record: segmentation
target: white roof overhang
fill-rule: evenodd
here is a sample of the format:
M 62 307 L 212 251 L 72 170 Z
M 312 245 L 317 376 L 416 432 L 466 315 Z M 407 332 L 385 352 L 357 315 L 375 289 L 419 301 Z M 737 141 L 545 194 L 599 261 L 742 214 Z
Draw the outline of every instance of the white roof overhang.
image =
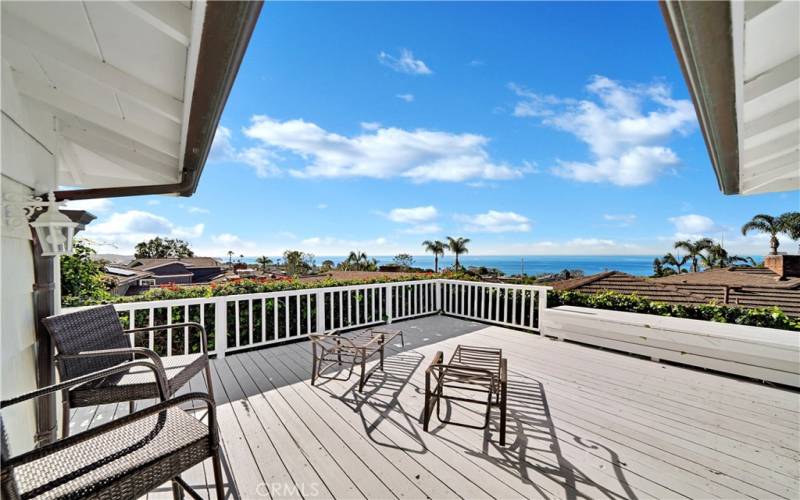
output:
M 37 2 L 3 1 L 2 10 L 3 114 L 37 140 L 55 158 L 56 172 L 47 187 L 70 186 L 69 199 L 155 193 L 191 194 L 195 189 L 222 110 L 262 4 L 256 2 L 162 1 Z
M 681 2 L 670 0 L 662 3 L 662 9 L 689 88 L 692 93 L 700 122 L 721 189 L 726 194 L 750 194 L 800 189 L 800 2 L 792 0 L 775 1 Z

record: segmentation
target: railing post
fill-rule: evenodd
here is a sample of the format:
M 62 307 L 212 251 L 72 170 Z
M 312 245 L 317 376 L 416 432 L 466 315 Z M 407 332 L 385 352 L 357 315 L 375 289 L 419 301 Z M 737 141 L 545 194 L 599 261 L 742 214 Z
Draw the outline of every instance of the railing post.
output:
M 537 292 L 539 296 L 538 311 L 538 320 L 537 325 L 538 331 L 540 335 L 544 335 L 543 328 L 543 319 L 546 312 L 547 306 L 547 288 L 538 288 Z
M 227 348 L 227 303 L 225 297 L 219 297 L 214 300 L 215 308 L 215 349 L 217 358 L 224 358 Z
M 317 333 L 322 335 L 325 331 L 325 312 L 324 291 L 320 290 L 316 292 L 316 303 Z
M 435 308 L 441 313 L 443 312 L 442 301 L 442 288 L 444 285 L 443 281 L 437 279 L 435 289 Z
M 393 284 L 389 283 L 386 288 L 386 306 L 385 310 L 387 318 L 387 324 L 392 323 L 393 315 Z

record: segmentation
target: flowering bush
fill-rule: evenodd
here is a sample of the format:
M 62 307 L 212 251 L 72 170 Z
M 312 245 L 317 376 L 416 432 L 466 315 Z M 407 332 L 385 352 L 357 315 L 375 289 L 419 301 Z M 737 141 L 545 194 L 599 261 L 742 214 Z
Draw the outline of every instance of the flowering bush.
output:
M 800 331 L 800 321 L 789 317 L 777 307 L 765 308 L 744 308 L 713 303 L 694 305 L 671 304 L 649 300 L 634 294 L 628 295 L 612 291 L 590 294 L 571 291 L 551 291 L 548 295 L 548 307 L 567 305 L 675 317 L 780 329 Z

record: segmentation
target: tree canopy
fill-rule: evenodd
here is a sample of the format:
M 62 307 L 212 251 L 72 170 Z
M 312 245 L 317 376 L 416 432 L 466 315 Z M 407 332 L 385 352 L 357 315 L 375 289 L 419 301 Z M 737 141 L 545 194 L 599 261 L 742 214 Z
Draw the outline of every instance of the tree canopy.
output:
M 147 258 L 180 258 L 193 257 L 194 253 L 191 249 L 188 242 L 178 239 L 155 237 L 155 238 L 136 244 L 135 249 L 134 258 L 138 259 Z
M 93 259 L 92 256 L 96 253 L 87 240 L 76 239 L 73 244 L 73 254 L 61 256 L 61 292 L 62 298 L 72 298 L 70 300 L 86 301 L 91 300 L 104 300 L 110 297 L 109 289 L 112 284 L 105 280 L 103 270 L 103 264 Z

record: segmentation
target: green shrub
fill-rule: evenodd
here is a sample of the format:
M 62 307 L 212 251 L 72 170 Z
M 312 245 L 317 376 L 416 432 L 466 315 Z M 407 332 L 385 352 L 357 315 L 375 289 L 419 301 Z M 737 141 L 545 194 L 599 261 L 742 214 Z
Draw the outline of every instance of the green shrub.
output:
M 800 321 L 789 317 L 777 307 L 765 308 L 744 308 L 713 303 L 694 305 L 671 304 L 649 300 L 634 294 L 630 295 L 609 291 L 593 294 L 588 294 L 572 291 L 549 291 L 548 296 L 548 307 L 567 305 L 675 317 L 771 328 L 800 331 Z

